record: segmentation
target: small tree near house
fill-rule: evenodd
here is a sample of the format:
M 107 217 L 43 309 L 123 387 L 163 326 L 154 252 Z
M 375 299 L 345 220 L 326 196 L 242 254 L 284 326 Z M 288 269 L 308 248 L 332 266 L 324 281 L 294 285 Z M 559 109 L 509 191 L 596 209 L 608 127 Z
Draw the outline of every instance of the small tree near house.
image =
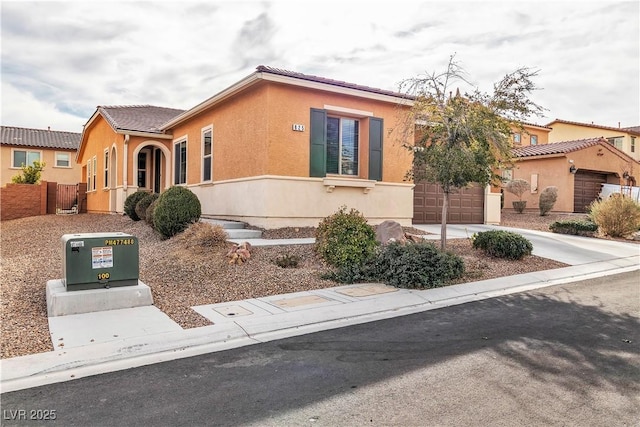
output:
M 441 248 L 446 249 L 446 227 L 450 194 L 475 182 L 483 186 L 502 183 L 502 179 L 495 171 L 510 164 L 512 143 L 511 138 L 513 128 L 522 128 L 521 122 L 533 115 L 542 116 L 543 108 L 529 100 L 529 95 L 536 87 L 532 80 L 538 73 L 527 68 L 519 68 L 495 84 L 491 95 L 476 90 L 462 95 L 457 91 L 453 96 L 452 85 L 457 81 L 468 82 L 461 67 L 455 62 L 452 55 L 445 71 L 405 80 L 401 84 L 401 91 L 407 94 L 414 104 L 403 120 L 402 128 L 405 138 L 405 147 L 413 152 L 413 168 L 408 174 L 409 178 L 434 182 L 440 185 L 444 194 L 441 230 Z
M 12 177 L 12 182 L 19 184 L 38 184 L 41 178 L 41 173 L 46 165 L 46 162 L 34 161 L 32 165 L 27 166 L 23 163 L 21 167 L 22 171 L 22 175 L 17 175 Z
M 522 195 L 531 188 L 529 182 L 523 179 L 516 179 L 508 182 L 505 186 L 505 190 L 510 193 L 515 195 L 518 197 L 518 201 L 513 201 L 512 204 L 515 211 L 521 214 L 524 210 L 526 206 L 526 201 L 522 201 Z

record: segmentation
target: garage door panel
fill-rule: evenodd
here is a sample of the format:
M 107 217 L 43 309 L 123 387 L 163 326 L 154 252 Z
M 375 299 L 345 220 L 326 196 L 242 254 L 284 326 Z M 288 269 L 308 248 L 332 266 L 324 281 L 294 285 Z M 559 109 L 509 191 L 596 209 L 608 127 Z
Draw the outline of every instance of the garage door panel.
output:
M 450 195 L 447 222 L 452 224 L 461 223 L 484 223 L 484 189 L 477 185 L 471 187 L 462 189 L 459 191 Z M 439 185 L 430 183 L 417 183 L 414 189 L 414 215 L 413 222 L 417 224 L 424 223 L 441 223 L 441 213 L 444 200 L 444 193 Z
M 589 205 L 595 200 L 596 200 L 601 190 L 601 185 L 607 182 L 607 178 L 605 174 L 589 172 L 579 172 L 574 176 L 574 212 L 587 212 Z

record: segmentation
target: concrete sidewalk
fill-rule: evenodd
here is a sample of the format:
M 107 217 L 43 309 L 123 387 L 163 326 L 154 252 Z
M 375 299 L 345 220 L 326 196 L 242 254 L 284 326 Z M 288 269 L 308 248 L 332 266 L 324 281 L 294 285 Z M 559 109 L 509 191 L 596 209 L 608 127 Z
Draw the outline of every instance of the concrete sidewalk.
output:
M 640 269 L 640 245 L 525 230 L 516 230 L 534 242 L 534 254 L 568 263 L 569 267 L 425 290 L 398 289 L 380 284 L 358 284 L 318 290 L 193 307 L 199 313 L 213 322 L 210 326 L 184 330 L 154 306 L 48 318 L 55 351 L 1 360 L 1 392 L 6 392 L 140 366 L 329 329 L 405 315 L 538 288 Z M 448 237 L 467 237 L 475 232 L 501 227 L 478 225 L 448 227 Z M 291 244 L 299 241 L 284 241 L 279 244 Z M 426 225 L 426 231 L 436 232 Z M 431 238 L 440 238 L 436 233 Z

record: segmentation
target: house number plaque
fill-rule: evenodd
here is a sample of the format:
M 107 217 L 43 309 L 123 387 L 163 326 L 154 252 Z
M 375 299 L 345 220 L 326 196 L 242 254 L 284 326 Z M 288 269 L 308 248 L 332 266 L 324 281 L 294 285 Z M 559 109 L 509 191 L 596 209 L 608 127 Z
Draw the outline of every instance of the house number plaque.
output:
M 304 132 L 305 128 L 306 127 L 302 124 L 293 124 L 292 126 L 292 130 L 295 131 Z

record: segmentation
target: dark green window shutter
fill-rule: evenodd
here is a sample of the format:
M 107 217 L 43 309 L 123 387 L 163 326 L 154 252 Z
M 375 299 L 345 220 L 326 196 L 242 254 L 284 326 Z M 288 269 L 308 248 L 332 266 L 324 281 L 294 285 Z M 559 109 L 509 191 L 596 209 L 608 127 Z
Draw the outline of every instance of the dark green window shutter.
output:
M 311 109 L 310 132 L 310 177 L 324 177 L 326 174 L 326 128 L 327 130 L 326 121 L 327 119 L 325 110 L 315 109 Z
M 383 150 L 383 119 L 377 118 L 370 118 L 369 137 L 369 179 L 372 180 L 382 181 Z

